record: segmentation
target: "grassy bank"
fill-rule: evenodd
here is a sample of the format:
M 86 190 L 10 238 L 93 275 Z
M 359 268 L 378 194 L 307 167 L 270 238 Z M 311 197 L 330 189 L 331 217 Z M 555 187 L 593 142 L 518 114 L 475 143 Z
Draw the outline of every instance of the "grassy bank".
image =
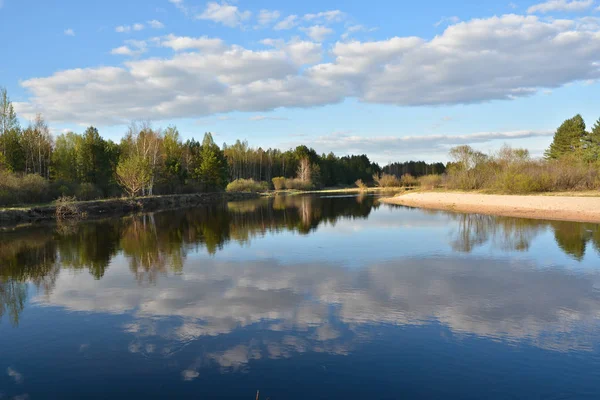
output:
M 65 201 L 29 206 L 6 208 L 0 209 L 0 226 L 12 225 L 47 220 L 67 218 L 72 219 L 117 216 L 133 212 L 150 211 L 178 208 L 195 207 L 221 201 L 230 201 L 243 200 L 258 197 L 256 193 L 229 193 L 220 192 L 216 193 L 207 193 L 176 195 L 154 196 L 97 200 L 91 201 Z

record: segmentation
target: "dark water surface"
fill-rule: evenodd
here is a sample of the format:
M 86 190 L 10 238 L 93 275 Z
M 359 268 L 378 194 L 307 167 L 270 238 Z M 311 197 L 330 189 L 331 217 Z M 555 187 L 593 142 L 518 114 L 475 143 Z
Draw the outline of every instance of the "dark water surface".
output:
M 0 399 L 43 399 L 200 399 L 221 398 L 254 399 L 259 388 L 263 399 L 600 399 L 600 225 L 433 212 L 383 205 L 373 197 L 322 197 L 290 196 L 99 221 L 26 228 L 0 234 Z

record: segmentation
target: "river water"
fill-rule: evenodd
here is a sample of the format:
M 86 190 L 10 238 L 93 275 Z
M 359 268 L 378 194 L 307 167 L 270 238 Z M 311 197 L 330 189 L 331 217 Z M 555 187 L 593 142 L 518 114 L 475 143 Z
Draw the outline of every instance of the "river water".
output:
M 586 399 L 600 399 L 600 225 L 532 220 L 427 211 L 381 204 L 372 196 L 286 196 L 96 221 L 35 226 L 0 232 L 0 399 L 201 399 L 220 398 L 255 399 L 259 389 L 261 399 Z

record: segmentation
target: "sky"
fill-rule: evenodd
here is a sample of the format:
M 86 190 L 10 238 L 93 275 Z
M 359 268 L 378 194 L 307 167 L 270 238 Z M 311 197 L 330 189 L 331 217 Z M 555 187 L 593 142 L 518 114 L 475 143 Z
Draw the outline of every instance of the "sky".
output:
M 103 136 L 118 142 L 131 121 L 148 120 L 157 128 L 176 125 L 184 139 L 200 137 L 209 130 L 219 144 L 247 140 L 251 146 L 287 148 L 306 143 L 320 153 L 332 151 L 339 155 L 363 153 L 379 163 L 414 160 L 446 161 L 449 147 L 467 144 L 485 152 L 493 152 L 504 144 L 528 148 L 534 156 L 541 156 L 561 122 L 580 112 L 590 127 L 600 116 L 600 0 L 552 0 L 548 1 L 460 0 L 383 1 L 331 0 L 280 1 L 266 0 L 211 1 L 197 0 L 108 0 L 100 1 L 63 0 L 0 0 L 0 35 L 3 39 L 0 63 L 0 86 L 6 87 L 24 126 L 41 112 L 56 135 L 66 131 L 83 132 L 88 125 L 95 125 Z

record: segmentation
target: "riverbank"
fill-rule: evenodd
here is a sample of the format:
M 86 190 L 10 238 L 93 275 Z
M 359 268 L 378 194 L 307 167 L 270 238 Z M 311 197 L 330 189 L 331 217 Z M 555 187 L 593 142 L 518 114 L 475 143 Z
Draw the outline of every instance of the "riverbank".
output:
M 135 212 L 164 210 L 168 209 L 192 207 L 210 204 L 220 201 L 232 201 L 256 198 L 260 195 L 253 193 L 200 193 L 196 194 L 156 196 L 142 197 L 133 199 L 129 198 L 111 199 L 92 201 L 83 201 L 68 203 L 77 209 L 77 214 L 86 218 L 95 218 L 117 216 Z M 56 219 L 57 207 L 54 203 L 49 205 L 0 209 L 0 226 L 7 226 Z
M 524 218 L 600 223 L 600 197 L 567 195 L 561 196 L 534 195 L 526 196 L 479 194 L 446 192 L 414 192 L 398 196 L 380 199 L 381 202 L 412 207 L 458 212 L 486 214 Z

